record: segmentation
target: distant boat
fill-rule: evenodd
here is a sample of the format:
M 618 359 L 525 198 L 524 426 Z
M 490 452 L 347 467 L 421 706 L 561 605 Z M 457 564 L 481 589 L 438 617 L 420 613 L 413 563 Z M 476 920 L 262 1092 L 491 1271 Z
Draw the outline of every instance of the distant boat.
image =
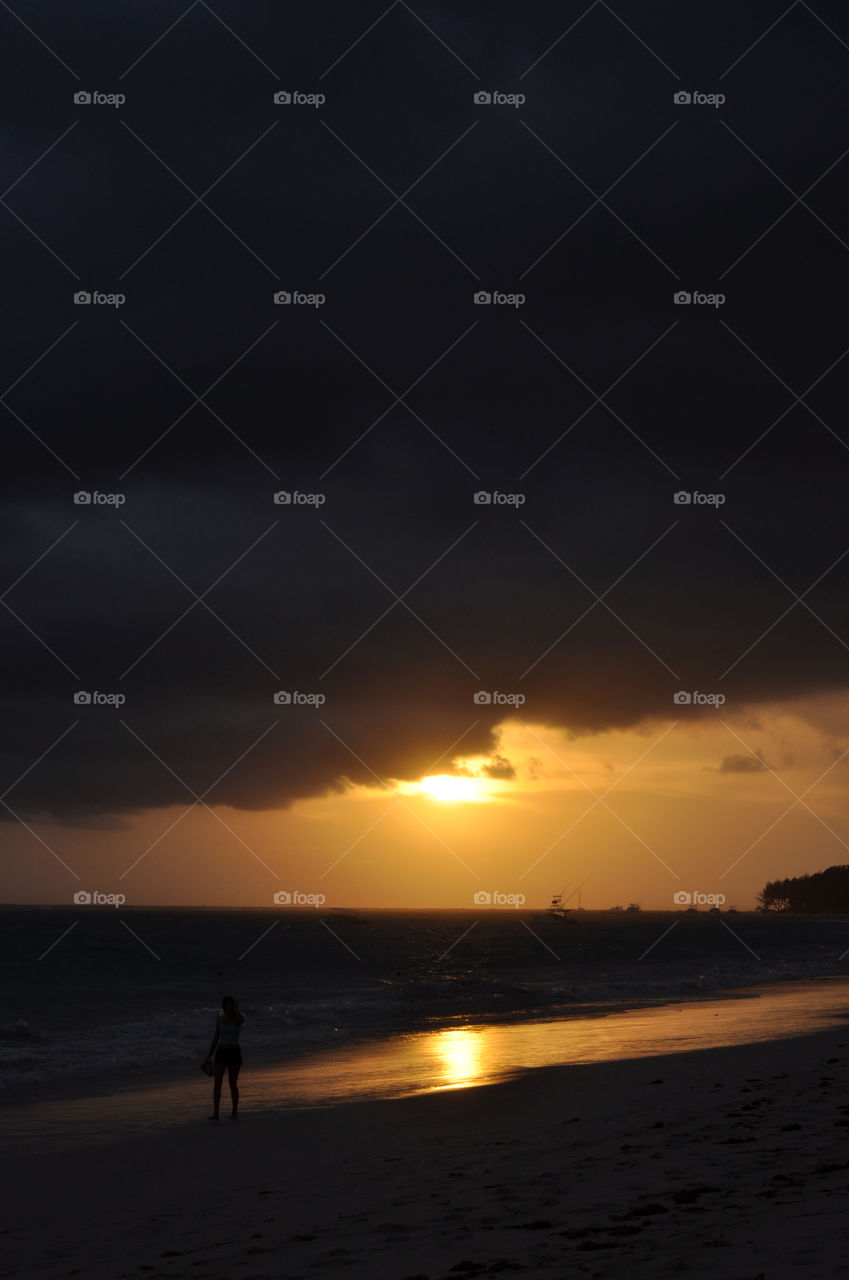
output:
M 349 925 L 367 925 L 371 922 L 364 917 L 353 914 L 341 908 L 332 908 L 330 918 L 335 921 Z
M 641 909 L 640 905 L 636 903 L 630 903 L 627 909 L 628 912 L 639 912 Z
M 610 908 L 609 909 L 610 912 L 623 912 L 624 908 L 620 905 L 617 905 Z
M 563 895 L 565 890 L 552 896 L 551 903 L 546 914 L 548 917 L 561 918 L 572 910 L 563 905 Z
M 720 914 L 720 909 L 718 906 L 714 906 L 709 909 L 708 914 Z

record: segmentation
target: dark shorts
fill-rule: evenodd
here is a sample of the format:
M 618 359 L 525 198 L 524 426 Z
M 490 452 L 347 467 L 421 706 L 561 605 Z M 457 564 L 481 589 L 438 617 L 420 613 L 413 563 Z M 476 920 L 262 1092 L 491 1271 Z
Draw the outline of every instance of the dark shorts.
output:
M 218 1064 L 233 1065 L 241 1065 L 242 1061 L 241 1048 L 237 1045 L 224 1045 L 217 1048 L 215 1052 L 214 1062 Z

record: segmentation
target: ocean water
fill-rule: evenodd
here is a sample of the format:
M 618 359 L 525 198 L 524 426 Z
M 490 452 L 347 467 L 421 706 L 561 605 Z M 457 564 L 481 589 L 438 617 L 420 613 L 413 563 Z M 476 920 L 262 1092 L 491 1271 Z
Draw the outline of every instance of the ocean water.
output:
M 242 1033 L 243 1056 L 254 1065 L 286 1064 L 332 1045 L 476 1025 L 582 1019 L 774 982 L 849 975 L 849 919 L 784 916 L 581 912 L 558 919 L 527 911 L 362 911 L 318 913 L 256 910 L 102 909 L 57 907 L 0 909 L 0 975 L 3 1009 L 0 1019 L 0 1089 L 15 1092 L 14 1087 L 118 1073 L 124 1076 L 195 1066 L 206 1054 L 223 993 L 236 995 L 246 1020 Z
M 638 1009 L 545 1020 L 467 1022 L 453 1027 L 401 1033 L 310 1050 L 286 1062 L 263 1066 L 253 1063 L 240 1077 L 240 1119 L 253 1126 L 283 1112 L 325 1110 L 342 1105 L 469 1089 L 503 1083 L 534 1069 L 604 1063 L 626 1059 L 668 1061 L 668 1055 L 810 1036 L 832 1028 L 849 1038 L 849 978 L 825 978 L 748 988 L 711 998 L 699 998 Z M 39 1162 L 50 1153 L 205 1126 L 212 1084 L 195 1070 L 164 1078 L 115 1078 L 51 1089 L 45 1085 L 25 1099 L 6 1093 L 0 1113 L 0 1151 L 20 1174 L 20 1157 L 35 1156 Z M 572 1076 L 559 1095 L 564 1102 L 586 1083 Z M 229 1105 L 226 1082 L 221 1106 L 226 1116 Z M 817 1048 L 802 1049 L 801 1061 L 817 1053 Z

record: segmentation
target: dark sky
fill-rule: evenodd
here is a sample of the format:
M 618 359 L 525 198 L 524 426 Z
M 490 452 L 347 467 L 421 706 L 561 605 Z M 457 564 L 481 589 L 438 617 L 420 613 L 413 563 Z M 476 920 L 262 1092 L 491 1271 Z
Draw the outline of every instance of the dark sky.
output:
M 849 240 L 847 211 L 849 18 L 845 5 L 622 0 L 595 3 L 259 2 L 146 0 L 143 5 L 17 0 L 0 8 L 3 117 L 2 501 L 3 789 L 16 813 L 72 819 L 186 801 L 186 791 L 151 750 L 198 792 L 215 801 L 259 810 L 351 780 L 416 776 L 463 734 L 463 751 L 488 750 L 502 709 L 473 703 L 476 690 L 523 691 L 525 720 L 582 731 L 673 715 L 675 690 L 723 690 L 731 708 L 847 684 Z M 275 690 L 323 693 L 323 708 L 275 705 Z M 124 694 L 124 707 L 74 705 L 78 690 Z M 323 506 L 274 504 L 276 490 L 325 495 Z M 78 290 L 125 295 L 123 306 L 73 304 Z M 525 295 L 523 306 L 474 304 L 477 290 Z M 125 495 L 124 505 L 74 505 L 75 491 Z M 276 291 L 325 295 L 324 305 L 274 305 Z M 279 90 L 326 96 L 323 105 L 274 104 Z M 723 305 L 675 305 L 677 291 L 725 296 Z M 474 503 L 476 491 L 524 495 L 523 505 Z M 674 503 L 676 491 L 724 495 L 723 505 Z M 126 95 L 123 105 L 74 103 L 77 92 Z M 522 105 L 475 103 L 478 92 L 526 95 Z M 722 105 L 674 102 L 678 92 L 726 95 Z

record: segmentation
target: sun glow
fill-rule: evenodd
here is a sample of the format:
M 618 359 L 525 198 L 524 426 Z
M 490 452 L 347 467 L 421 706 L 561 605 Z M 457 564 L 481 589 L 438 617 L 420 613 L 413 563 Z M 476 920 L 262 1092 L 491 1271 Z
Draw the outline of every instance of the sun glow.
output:
M 423 778 L 416 786 L 417 790 L 443 803 L 466 802 L 478 802 L 489 799 L 486 780 L 470 776 L 441 774 Z

